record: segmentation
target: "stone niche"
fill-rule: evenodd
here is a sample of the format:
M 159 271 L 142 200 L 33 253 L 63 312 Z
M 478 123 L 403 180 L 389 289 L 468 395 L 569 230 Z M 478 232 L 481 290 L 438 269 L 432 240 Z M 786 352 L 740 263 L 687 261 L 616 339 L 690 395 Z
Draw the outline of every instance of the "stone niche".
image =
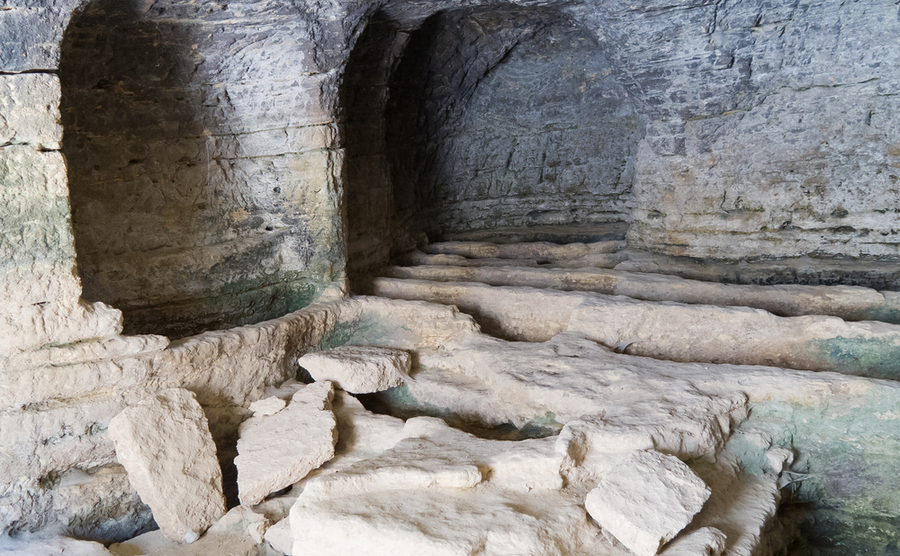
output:
M 572 17 L 555 8 L 502 5 L 442 10 L 404 30 L 402 18 L 391 20 L 385 11 L 376 15 L 363 32 L 348 63 L 344 89 L 351 264 L 365 268 L 375 253 L 408 248 L 422 231 L 432 240 L 471 230 L 550 225 L 580 225 L 631 220 L 634 162 L 643 125 L 630 97 L 614 75 L 612 64 L 595 35 Z
M 895 6 L 876 2 L 842 7 L 825 2 L 770 6 L 751 1 L 719 6 L 704 2 L 681 5 L 583 2 L 556 6 L 492 4 L 479 7 L 415 6 L 389 2 L 368 21 L 349 56 L 341 97 L 346 153 L 350 271 L 362 273 L 415 244 L 425 231 L 431 241 L 452 238 L 467 230 L 555 224 L 580 225 L 617 221 L 627 224 L 629 247 L 668 255 L 725 261 L 799 257 L 896 259 L 899 255 L 894 217 L 898 183 L 897 80 L 893 35 L 899 26 Z
M 159 333 L 174 337 L 274 318 L 307 305 L 327 281 L 341 277 L 340 187 L 332 175 L 332 120 L 322 99 L 323 78 L 308 58 L 311 48 L 294 34 L 298 23 L 278 21 L 265 6 L 251 6 L 236 20 L 221 8 L 173 2 L 156 4 L 95 0 L 75 14 L 63 37 L 60 67 L 62 89 L 63 153 L 67 159 L 75 241 L 84 299 L 108 302 L 124 311 L 125 333 Z M 327 184 L 310 192 L 310 182 Z

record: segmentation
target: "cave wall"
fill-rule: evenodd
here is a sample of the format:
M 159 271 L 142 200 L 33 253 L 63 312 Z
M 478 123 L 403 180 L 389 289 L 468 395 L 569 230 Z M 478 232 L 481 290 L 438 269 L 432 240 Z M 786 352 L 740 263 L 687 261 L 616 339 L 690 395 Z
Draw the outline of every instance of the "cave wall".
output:
M 444 232 L 551 224 L 583 224 L 630 219 L 631 188 L 639 128 L 638 117 L 626 93 L 611 76 L 611 65 L 590 32 L 556 9 L 507 6 L 452 10 L 431 16 L 411 37 L 389 84 L 389 101 L 386 108 L 388 156 L 400 217 L 416 218 L 434 239 Z
M 426 230 L 437 236 L 442 228 L 590 221 L 618 217 L 631 222 L 629 246 L 667 254 L 726 260 L 810 255 L 820 257 L 898 257 L 894 203 L 898 178 L 897 111 L 897 33 L 900 22 L 897 4 L 886 1 L 843 3 L 827 0 L 810 2 L 647 2 L 636 5 L 624 1 L 575 3 L 548 10 L 586 29 L 596 39 L 594 62 L 608 73 L 601 95 L 617 97 L 618 121 L 598 113 L 579 115 L 618 148 L 628 144 L 625 171 L 605 147 L 589 175 L 618 174 L 617 191 L 631 190 L 618 205 L 596 186 L 583 189 L 594 208 L 615 206 L 621 210 L 589 215 L 581 212 L 580 191 L 565 189 L 566 208 L 547 209 L 556 185 L 542 180 L 565 174 L 515 154 L 565 153 L 571 146 L 568 136 L 556 137 L 555 145 L 515 148 L 502 144 L 515 132 L 526 144 L 524 128 L 513 123 L 520 112 L 527 119 L 529 101 L 540 95 L 540 77 L 529 91 L 504 97 L 504 78 L 523 70 L 517 59 L 527 57 L 528 29 L 515 34 L 509 17 L 502 32 L 487 26 L 450 38 L 433 31 L 431 41 L 443 41 L 431 63 L 442 71 L 428 70 L 428 57 L 403 80 L 404 50 L 442 6 L 390 2 L 383 7 L 383 19 L 393 24 L 398 38 L 383 45 L 379 95 L 390 97 L 366 111 L 368 119 L 388 119 L 368 126 L 384 128 L 366 148 L 375 171 L 348 181 L 348 190 L 377 190 L 380 205 L 390 191 L 396 211 L 378 231 L 350 205 L 348 226 L 381 249 L 349 248 L 363 256 L 350 264 L 370 268 L 384 262 L 385 244 L 399 237 L 394 251 L 410 248 L 415 230 Z M 517 44 L 498 64 L 489 50 Z M 461 78 L 453 76 L 454 64 L 471 58 Z M 520 105 L 517 114 L 499 108 L 511 97 Z M 548 8 L 516 3 L 530 16 Z M 497 119 L 478 110 L 491 98 Z M 565 164 L 578 175 L 580 152 Z M 417 100 L 402 98 L 408 89 L 422 91 Z M 516 172 L 506 172 L 506 161 L 517 160 Z M 522 210 L 505 212 L 501 207 L 519 203 Z M 465 52 L 475 44 L 483 59 Z M 528 190 L 540 192 L 529 207 Z M 552 120 L 552 101 L 542 116 Z M 367 193 L 355 193 L 359 207 Z
M 893 2 L 873 1 L 845 3 L 827 0 L 806 2 L 729 2 L 645 3 L 636 8 L 625 2 L 607 3 L 608 9 L 584 14 L 603 37 L 600 43 L 620 46 L 609 50 L 627 89 L 634 92 L 651 123 L 638 151 L 634 189 L 636 208 L 628 238 L 631 246 L 678 255 L 724 259 L 798 256 L 897 256 L 896 202 L 900 161 L 897 125 L 900 45 L 894 38 L 900 30 L 900 8 Z

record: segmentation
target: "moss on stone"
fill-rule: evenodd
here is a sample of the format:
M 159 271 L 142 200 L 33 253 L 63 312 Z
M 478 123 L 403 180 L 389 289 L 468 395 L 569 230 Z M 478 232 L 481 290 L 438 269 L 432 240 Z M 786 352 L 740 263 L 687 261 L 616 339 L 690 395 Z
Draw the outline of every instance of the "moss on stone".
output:
M 843 373 L 873 378 L 900 379 L 900 344 L 879 339 L 849 338 L 839 336 L 834 338 L 809 342 L 815 353 L 826 360 L 831 368 Z

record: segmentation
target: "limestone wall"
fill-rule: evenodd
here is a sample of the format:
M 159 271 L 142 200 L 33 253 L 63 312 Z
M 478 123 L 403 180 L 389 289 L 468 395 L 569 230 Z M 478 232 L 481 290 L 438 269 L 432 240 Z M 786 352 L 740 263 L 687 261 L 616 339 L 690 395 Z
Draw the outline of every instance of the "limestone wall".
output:
M 846 3 L 826 0 L 806 2 L 729 2 L 642 3 L 610 2 L 590 16 L 604 44 L 619 45 L 611 51 L 626 87 L 637 96 L 650 123 L 638 153 L 634 189 L 637 206 L 629 239 L 633 246 L 696 257 L 729 258 L 800 255 L 897 256 L 896 204 L 900 174 L 900 148 L 897 121 L 900 46 L 895 39 L 900 28 L 897 4 L 884 1 Z
M 86 299 L 102 300 L 124 310 L 126 333 L 163 333 L 176 336 L 274 318 L 308 304 L 327 280 L 340 279 L 344 259 L 341 223 L 341 151 L 336 149 L 332 100 L 337 68 L 317 58 L 310 38 L 316 31 L 297 9 L 284 10 L 277 2 L 244 3 L 225 10 L 211 3 L 191 5 L 180 2 L 146 3 L 94 0 L 74 17 L 64 36 L 61 58 L 63 151 L 69 162 L 69 182 L 79 269 Z
M 631 246 L 670 254 L 725 259 L 802 256 L 897 256 L 897 228 L 893 224 L 898 177 L 897 96 L 898 10 L 894 3 L 883 0 L 852 3 L 822 0 L 801 3 L 779 2 L 584 2 L 562 6 L 558 12 L 596 37 L 594 61 L 609 70 L 604 96 L 623 89 L 616 119 L 589 112 L 578 112 L 580 126 L 593 125 L 609 141 L 591 162 L 593 179 L 620 167 L 608 147 L 622 148 L 634 170 L 620 173 L 616 191 L 631 191 L 619 214 L 633 223 L 629 236 Z M 435 104 L 426 110 L 411 109 L 420 135 L 403 126 L 392 143 L 390 128 L 377 136 L 387 136 L 386 150 L 400 152 L 401 170 L 415 165 L 403 162 L 418 148 L 417 164 L 429 167 L 421 184 L 403 173 L 386 175 L 390 160 L 369 155 L 365 179 L 349 179 L 349 190 L 372 188 L 378 194 L 350 193 L 384 206 L 389 192 L 396 210 L 392 228 L 402 228 L 416 195 L 423 196 L 422 208 L 429 216 L 412 228 L 433 230 L 464 220 L 453 215 L 466 211 L 470 219 L 462 225 L 490 227 L 552 220 L 568 209 L 570 221 L 583 221 L 588 213 L 577 189 L 565 189 L 566 206 L 548 207 L 561 182 L 543 178 L 578 175 L 580 153 L 553 170 L 515 154 L 546 152 L 564 158 L 573 145 L 572 134 L 542 133 L 551 144 L 519 151 L 504 144 L 530 136 L 510 121 L 528 118 L 529 109 L 554 106 L 534 102 L 548 76 L 525 72 L 520 60 L 528 57 L 527 30 L 519 29 L 520 44 L 488 25 L 478 31 L 441 42 L 445 58 L 435 58 L 437 80 L 449 85 L 459 61 L 475 84 L 464 96 L 442 94 L 433 87 L 422 88 L 421 102 Z M 449 6 L 388 3 L 381 14 L 399 38 L 385 42 L 382 56 L 388 60 L 375 85 L 402 73 L 404 53 L 429 16 Z M 470 43 L 483 50 L 516 44 L 500 62 L 466 55 Z M 434 121 L 458 111 L 472 125 L 429 135 L 428 130 L 441 128 Z M 533 86 L 510 97 L 503 81 L 517 74 L 530 76 Z M 355 210 L 363 201 L 350 204 L 350 229 L 371 229 L 373 221 Z M 587 187 L 595 214 L 612 205 L 602 190 Z M 383 108 L 372 104 L 366 118 L 378 121 Z M 632 126 L 640 136 L 635 148 L 626 148 Z M 542 10 L 518 2 L 527 18 Z M 389 122 L 405 112 L 387 110 Z M 637 125 L 625 115 L 632 104 Z M 406 101 L 392 92 L 391 104 Z M 493 99 L 488 111 L 478 102 Z M 564 76 L 566 65 L 554 62 Z M 474 198 L 497 200 L 482 204 Z

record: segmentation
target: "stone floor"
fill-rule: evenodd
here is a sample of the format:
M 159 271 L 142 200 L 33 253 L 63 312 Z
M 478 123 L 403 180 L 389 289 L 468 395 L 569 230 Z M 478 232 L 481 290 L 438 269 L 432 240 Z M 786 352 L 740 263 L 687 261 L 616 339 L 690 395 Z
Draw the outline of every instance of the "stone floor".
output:
M 851 286 L 727 284 L 621 269 L 638 258 L 613 237 L 585 243 L 493 242 L 478 240 L 435 243 L 403 257 L 368 284 L 368 294 L 305 309 L 306 316 L 330 310 L 354 316 L 337 319 L 312 351 L 322 355 L 298 359 L 298 375 L 252 404 L 236 450 L 253 450 L 253 467 L 236 460 L 242 501 L 190 545 L 156 531 L 108 547 L 83 541 L 20 537 L 0 550 L 16 554 L 58 553 L 66 542 L 65 554 L 333 556 L 350 554 L 529 555 L 589 556 L 599 554 L 728 555 L 894 553 L 899 511 L 900 397 L 896 293 Z M 304 409 L 312 378 L 325 379 L 311 361 L 330 357 L 328 396 Z M 306 425 L 308 414 L 333 424 L 334 432 L 297 434 L 285 420 L 291 411 Z M 633 463 L 640 456 L 670 462 L 655 470 Z M 287 455 L 303 464 L 288 463 L 272 472 L 270 464 Z M 347 349 L 340 346 L 371 346 L 395 350 Z

